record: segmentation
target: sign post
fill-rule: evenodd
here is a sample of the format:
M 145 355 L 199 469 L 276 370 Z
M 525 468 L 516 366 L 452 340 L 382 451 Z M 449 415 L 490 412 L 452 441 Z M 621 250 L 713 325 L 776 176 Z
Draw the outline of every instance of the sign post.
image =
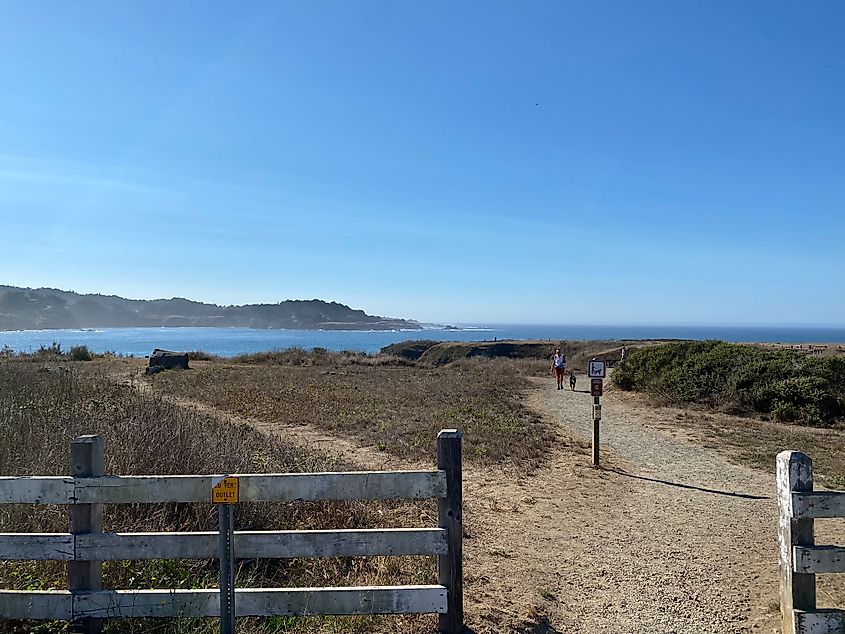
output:
M 601 409 L 601 398 L 603 391 L 603 380 L 606 375 L 606 366 L 604 361 L 594 359 L 588 362 L 588 375 L 591 381 L 591 394 L 593 397 L 593 424 L 592 447 L 592 465 L 597 468 L 600 463 L 600 431 Z
M 219 552 L 220 570 L 219 578 L 220 592 L 220 634 L 235 634 L 235 628 L 234 531 L 234 505 L 239 502 L 239 478 L 228 476 L 214 479 L 211 493 L 212 503 L 217 504 L 219 527 Z

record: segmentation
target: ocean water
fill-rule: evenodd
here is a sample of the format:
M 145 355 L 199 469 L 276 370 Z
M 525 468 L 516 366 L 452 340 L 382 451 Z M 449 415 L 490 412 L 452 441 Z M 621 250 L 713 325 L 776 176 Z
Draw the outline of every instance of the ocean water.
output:
M 845 343 L 845 328 L 745 326 L 657 326 L 527 325 L 462 325 L 459 330 L 443 329 L 428 329 L 421 331 L 325 331 L 303 330 L 260 330 L 240 328 L 115 328 L 88 330 L 52 330 L 0 331 L 0 348 L 8 346 L 15 350 L 29 352 L 57 341 L 66 349 L 74 345 L 86 345 L 94 352 L 113 352 L 125 355 L 145 356 L 156 347 L 173 350 L 200 350 L 224 356 L 291 347 L 313 348 L 320 347 L 335 351 L 350 350 L 374 353 L 386 345 L 410 339 L 429 339 L 445 341 L 469 341 L 501 339 L 598 339 L 602 340 L 663 338 L 682 339 L 718 339 L 734 342 L 828 343 Z

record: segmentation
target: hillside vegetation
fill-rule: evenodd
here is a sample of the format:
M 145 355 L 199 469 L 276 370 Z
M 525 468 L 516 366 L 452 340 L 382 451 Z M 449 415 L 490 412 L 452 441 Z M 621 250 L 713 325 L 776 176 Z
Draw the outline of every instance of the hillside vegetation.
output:
M 675 342 L 639 349 L 632 353 L 627 362 L 616 369 L 612 380 L 619 388 L 645 392 L 674 403 L 698 403 L 717 407 L 736 413 L 754 412 L 769 415 L 776 421 L 826 427 L 841 424 L 845 415 L 845 357 L 812 357 L 788 350 L 767 350 L 750 346 L 714 341 L 698 342 Z
M 420 325 L 414 321 L 373 316 L 340 303 L 318 300 L 286 300 L 279 303 L 221 306 L 181 298 L 146 300 L 128 299 L 112 295 L 84 294 L 48 288 L 30 289 L 0 285 L 0 330 L 65 328 L 130 327 L 230 327 L 306 329 L 419 329 Z
M 384 355 L 400 357 L 412 361 L 419 359 L 427 350 L 442 343 L 435 340 L 409 340 L 388 345 L 380 349 L 380 353 Z
M 382 355 L 401 358 L 417 362 L 421 365 L 436 366 L 446 365 L 462 359 L 481 358 L 501 358 L 537 360 L 548 364 L 556 347 L 560 348 L 567 358 L 569 368 L 584 371 L 587 361 L 594 356 L 603 359 L 612 365 L 620 361 L 622 345 L 628 346 L 629 351 L 638 346 L 651 344 L 653 342 L 626 340 L 621 341 L 563 340 L 528 341 L 520 340 L 458 342 L 440 342 L 428 340 L 412 340 L 384 346 L 380 351 Z

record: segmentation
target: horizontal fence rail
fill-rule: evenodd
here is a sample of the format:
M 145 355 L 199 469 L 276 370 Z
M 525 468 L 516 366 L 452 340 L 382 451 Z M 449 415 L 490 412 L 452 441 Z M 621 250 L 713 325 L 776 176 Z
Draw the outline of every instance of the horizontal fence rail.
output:
M 777 484 L 778 488 L 780 577 L 782 628 L 783 634 L 845 634 L 845 610 L 816 608 L 816 574 L 831 573 L 845 573 L 845 547 L 834 545 L 815 545 L 814 519 L 845 517 L 845 492 L 814 491 L 812 461 L 808 455 L 794 451 L 784 451 L 777 456 Z
M 845 573 L 845 547 L 839 546 L 822 546 L 810 547 L 794 546 L 793 551 L 793 572 L 814 574 L 821 573 Z
M 455 430 L 442 430 L 438 436 L 438 470 L 276 474 L 104 476 L 104 448 L 100 436 L 83 436 L 72 442 L 72 476 L 0 476 L 0 503 L 69 506 L 69 533 L 0 533 L 0 561 L 53 560 L 68 562 L 69 590 L 31 591 L 0 590 L 0 619 L 69 620 L 76 624 L 74 631 L 99 632 L 103 619 L 150 617 L 221 617 L 221 633 L 234 632 L 234 616 L 399 614 L 404 613 L 438 613 L 440 630 L 449 634 L 463 633 L 461 435 Z M 232 531 L 232 506 L 216 498 L 222 526 L 220 532 L 171 532 L 127 533 L 102 531 L 103 504 L 211 503 L 212 488 L 225 478 L 238 490 L 232 502 L 292 502 L 342 500 L 434 499 L 438 500 L 438 528 L 409 528 L 263 531 Z M 438 585 L 233 589 L 233 559 L 383 556 L 410 556 L 437 556 Z M 220 559 L 222 588 L 197 590 L 102 590 L 102 561 L 151 559 Z
M 220 617 L 220 593 L 216 590 L 180 590 L 107 590 L 90 592 L 48 591 L 0 591 L 0 614 L 10 619 L 72 620 L 83 618 L 147 618 Z M 418 613 L 445 613 L 447 605 L 447 589 L 438 585 L 414 585 L 410 586 L 374 586 L 331 588 L 236 589 L 236 616 L 302 616 L 326 614 L 343 615 Z
M 845 611 L 833 609 L 818 609 L 812 612 L 796 611 L 795 617 L 796 623 L 796 627 L 795 631 L 802 634 L 814 634 L 837 633 L 845 632 Z
M 0 480 L 0 503 L 55 504 L 61 505 L 74 503 L 74 478 L 64 476 L 28 477 L 2 476 Z
M 830 491 L 822 492 L 817 491 L 804 493 L 792 493 L 792 513 L 795 518 L 834 518 L 845 517 L 845 492 L 834 492 Z
M 422 499 L 444 497 L 446 493 L 446 480 L 444 471 L 382 471 L 374 472 L 310 473 L 302 474 L 234 474 L 240 481 L 240 502 L 252 502 L 342 500 Z M 211 488 L 222 476 L 207 475 L 209 476 L 109 476 L 76 478 L 60 477 L 0 477 L 0 503 L 60 504 L 208 502 Z
M 0 560 L 27 560 L 98 561 L 165 559 L 213 559 L 219 556 L 218 532 L 162 532 L 156 533 L 48 534 L 0 534 Z M 359 529 L 300 531 L 234 531 L 234 547 L 238 557 L 244 559 L 267 558 L 303 558 L 416 555 L 442 555 L 448 552 L 447 534 L 445 529 Z

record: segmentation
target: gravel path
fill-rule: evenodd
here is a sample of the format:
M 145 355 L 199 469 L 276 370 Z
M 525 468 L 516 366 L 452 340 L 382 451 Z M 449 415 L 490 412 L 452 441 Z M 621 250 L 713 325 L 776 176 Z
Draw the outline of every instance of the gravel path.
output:
M 777 598 L 776 506 L 773 475 L 733 464 L 684 437 L 659 410 L 642 407 L 610 392 L 603 399 L 603 469 L 590 469 L 586 444 L 591 434 L 591 397 L 586 393 L 554 390 L 547 380 L 529 395 L 529 404 L 555 423 L 563 437 L 573 436 L 585 442 L 579 451 L 570 446 L 557 452 L 550 467 L 522 479 L 469 470 L 465 495 L 469 528 L 467 571 L 479 573 L 468 583 L 469 610 L 475 631 L 706 633 L 777 631 L 779 620 Z

